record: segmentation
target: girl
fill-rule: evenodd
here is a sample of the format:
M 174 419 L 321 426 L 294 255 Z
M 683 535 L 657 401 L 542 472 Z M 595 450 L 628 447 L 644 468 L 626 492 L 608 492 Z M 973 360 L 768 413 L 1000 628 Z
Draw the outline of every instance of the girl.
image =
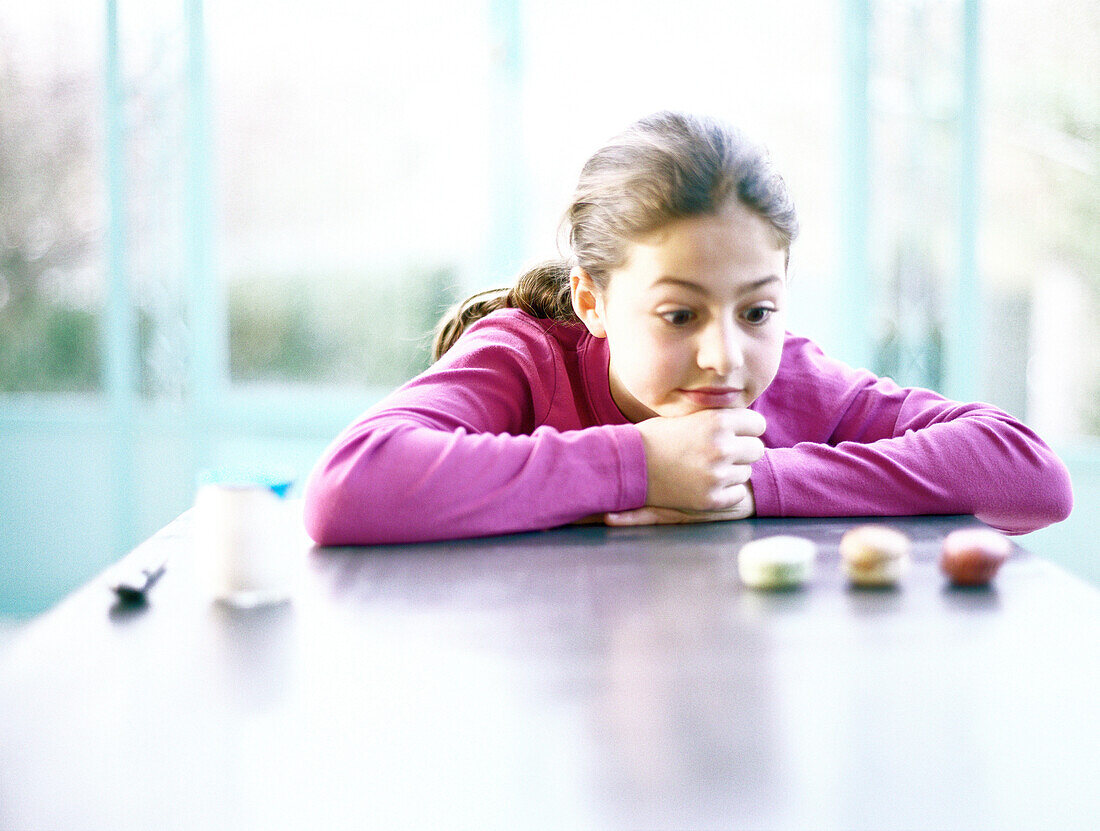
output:
M 363 415 L 330 445 L 310 477 L 305 494 L 305 527 L 319 545 L 409 542 L 534 530 L 595 518 L 611 525 L 707 521 L 762 516 L 852 516 L 969 513 L 1008 533 L 1025 533 L 1066 517 L 1072 504 L 1068 471 L 1029 428 L 989 405 L 953 403 L 925 389 L 908 389 L 827 358 L 812 342 L 784 332 L 789 250 L 797 231 L 796 214 L 785 184 L 761 149 L 719 122 L 663 112 L 642 120 L 597 152 L 586 164 L 564 222 L 572 257 L 524 273 L 513 288 L 476 294 L 440 324 L 433 366 Z

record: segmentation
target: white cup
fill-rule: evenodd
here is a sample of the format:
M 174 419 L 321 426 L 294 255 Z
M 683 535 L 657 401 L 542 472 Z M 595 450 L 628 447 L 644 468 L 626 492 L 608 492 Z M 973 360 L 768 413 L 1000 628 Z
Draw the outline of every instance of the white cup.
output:
M 285 497 L 291 481 L 252 475 L 205 474 L 197 492 L 194 507 L 194 536 L 198 561 L 205 584 L 212 597 L 235 606 L 249 607 L 288 600 L 293 592 L 300 551 L 292 513 Z

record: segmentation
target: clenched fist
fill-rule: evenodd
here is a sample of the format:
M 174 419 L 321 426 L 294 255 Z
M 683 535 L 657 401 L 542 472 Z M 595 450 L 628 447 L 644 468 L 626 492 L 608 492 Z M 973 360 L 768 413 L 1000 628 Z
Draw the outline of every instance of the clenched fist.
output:
M 752 464 L 763 456 L 764 446 L 760 438 L 766 427 L 765 419 L 757 411 L 742 409 L 704 409 L 685 416 L 657 417 L 636 424 L 643 437 L 647 468 L 647 508 L 665 508 L 688 513 L 703 512 L 722 512 L 726 518 L 743 513 L 737 507 L 751 496 L 748 487 Z

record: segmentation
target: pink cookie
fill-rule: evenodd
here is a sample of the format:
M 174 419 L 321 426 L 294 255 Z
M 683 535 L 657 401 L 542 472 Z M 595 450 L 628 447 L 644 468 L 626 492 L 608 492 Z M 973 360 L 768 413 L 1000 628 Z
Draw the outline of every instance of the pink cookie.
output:
M 989 583 L 1010 554 L 1011 544 L 1007 538 L 995 531 L 987 529 L 962 529 L 950 533 L 943 542 L 940 568 L 956 585 L 983 585 Z

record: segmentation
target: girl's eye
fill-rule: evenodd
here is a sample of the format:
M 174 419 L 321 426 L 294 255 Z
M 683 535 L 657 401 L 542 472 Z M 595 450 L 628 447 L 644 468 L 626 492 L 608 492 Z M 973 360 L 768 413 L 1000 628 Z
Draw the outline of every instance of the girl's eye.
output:
M 695 316 L 691 310 L 685 309 L 677 309 L 670 311 L 661 313 L 661 317 L 667 322 L 674 326 L 682 326 L 686 325 L 694 320 Z
M 748 310 L 744 316 L 747 322 L 754 325 L 760 325 L 766 321 L 774 310 L 767 307 L 755 307 Z

